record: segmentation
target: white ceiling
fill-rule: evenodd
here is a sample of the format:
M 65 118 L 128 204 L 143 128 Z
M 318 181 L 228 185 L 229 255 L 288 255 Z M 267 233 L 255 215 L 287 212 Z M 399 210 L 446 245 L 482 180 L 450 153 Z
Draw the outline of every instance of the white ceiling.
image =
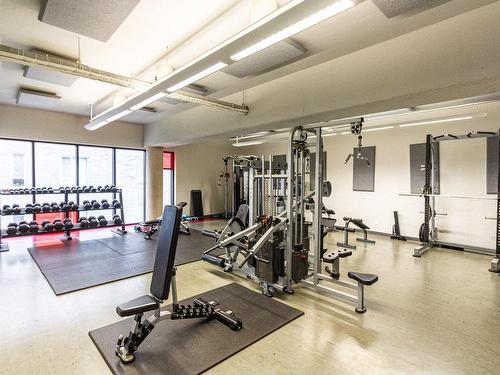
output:
M 80 57 L 83 64 L 122 75 L 131 76 L 151 81 L 158 73 L 156 66 L 160 62 L 176 68 L 180 67 L 249 25 L 252 17 L 251 10 L 256 3 L 269 3 L 273 0 L 162 0 L 142 0 L 118 29 L 106 43 L 79 36 L 71 32 L 39 22 L 37 18 L 40 5 L 38 0 L 0 0 L 0 43 L 24 49 L 35 47 L 78 59 L 78 41 L 80 41 Z M 213 97 L 220 98 L 242 91 L 368 47 L 413 31 L 420 29 L 493 2 L 495 0 L 454 0 L 449 2 L 437 1 L 435 8 L 387 19 L 371 0 L 366 0 L 354 8 L 297 35 L 293 38 L 308 50 L 300 60 L 260 75 L 243 79 L 219 72 L 197 82 L 207 87 Z M 116 97 L 131 95 L 133 91 L 79 77 L 71 87 L 64 87 L 22 77 L 22 66 L 0 61 L 0 103 L 15 104 L 16 93 L 19 87 L 53 92 L 62 97 L 53 109 L 57 111 L 88 115 L 90 103 L 96 103 L 97 113 L 116 103 Z M 177 113 L 194 108 L 192 104 L 173 105 L 158 101 L 154 105 L 157 113 L 123 118 L 129 121 L 146 123 L 151 122 L 162 122 Z M 279 5 L 285 4 L 287 0 L 279 0 Z M 237 100 L 243 100 L 243 94 L 239 94 Z M 253 98 L 253 102 L 259 102 L 258 98 Z

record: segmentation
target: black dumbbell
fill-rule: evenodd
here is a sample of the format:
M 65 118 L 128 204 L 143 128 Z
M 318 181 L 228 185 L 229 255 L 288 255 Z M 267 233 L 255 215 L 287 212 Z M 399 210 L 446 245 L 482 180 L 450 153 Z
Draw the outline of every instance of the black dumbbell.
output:
M 90 188 L 88 186 L 84 186 L 83 188 L 83 192 L 85 193 L 89 193 L 90 192 Z
M 34 212 L 36 213 L 40 213 L 42 210 L 42 208 L 40 204 L 39 203 L 35 203 L 33 207 Z
M 119 190 L 115 187 L 117 186 L 112 185 L 110 186 L 111 192 L 116 192 Z
M 60 219 L 55 219 L 53 223 L 55 229 L 58 230 L 62 230 L 64 226 L 64 225 Z
M 99 209 L 101 205 L 100 204 L 100 203 L 95 200 L 92 200 L 91 202 L 93 210 L 94 209 Z
M 52 232 L 54 229 L 54 225 L 49 222 L 47 222 L 43 227 L 46 232 Z
M 53 194 L 54 193 L 54 189 L 50 187 L 47 189 L 47 193 Z
M 27 205 L 26 203 L 25 210 L 24 208 L 26 214 L 32 214 L 34 211 L 33 204 L 29 203 Z
M 70 192 L 73 193 L 77 193 L 78 191 L 77 187 L 71 187 Z
M 78 193 L 79 193 L 83 192 L 83 188 L 79 186 L 77 186 L 76 189 Z
M 37 191 L 37 189 L 33 187 L 29 189 L 29 193 L 32 194 L 36 193 Z
M 7 234 L 10 235 L 15 235 L 17 233 L 17 229 L 18 225 L 15 223 L 10 223 L 7 228 Z
M 90 224 L 89 223 L 88 219 L 85 217 L 80 217 L 79 219 L 80 227 L 83 228 L 88 228 Z
M 29 225 L 25 222 L 23 222 L 19 224 L 18 229 L 21 233 L 27 233 L 29 230 Z
M 91 228 L 93 228 L 97 227 L 99 223 L 98 224 L 98 220 L 93 216 L 90 216 L 89 219 L 89 223 Z
M 77 211 L 79 207 L 79 206 L 72 201 L 68 202 L 69 209 L 72 211 Z
M 92 191 L 93 193 L 97 192 L 97 188 L 93 187 L 95 186 L 90 186 L 89 188 L 91 193 Z
M 122 224 L 122 220 L 120 216 L 118 214 L 114 214 L 113 216 L 113 220 L 114 224 L 118 225 Z
M 118 209 L 122 207 L 121 203 L 118 200 L 114 199 L 113 198 L 112 205 L 115 209 Z
M 69 229 L 73 228 L 73 224 L 71 219 L 67 218 L 65 218 L 63 224 L 65 229 Z
M 46 224 L 51 223 L 47 220 L 43 220 L 41 223 L 41 227 L 43 228 Z
M 101 207 L 104 209 L 108 209 L 110 206 L 109 201 L 108 203 L 107 199 L 102 199 L 101 202 Z
M 52 202 L 51 204 L 51 208 L 52 212 L 56 212 L 60 211 L 60 207 L 59 204 L 55 203 L 57 202 Z
M 32 233 L 37 233 L 39 231 L 39 227 L 37 222 L 35 221 L 31 221 L 29 224 L 29 231 Z
M 85 200 L 84 199 L 83 204 L 85 210 L 89 210 L 92 209 L 92 205 L 90 201 L 89 200 Z
M 18 204 L 13 204 L 12 207 L 12 213 L 16 215 L 19 215 L 21 213 L 21 209 Z
M 111 187 L 109 185 L 105 185 L 103 189 L 105 192 L 111 192 Z
M 4 205 L 3 208 L 2 213 L 5 215 L 10 215 L 12 212 L 12 207 L 11 209 L 10 205 Z
M 103 191 L 103 187 L 102 186 L 98 186 L 97 189 L 98 193 L 99 192 Z
M 42 209 L 41 207 L 42 212 L 50 212 L 51 210 L 51 205 L 50 207 L 49 203 L 46 202 L 42 204 Z
M 107 226 L 108 224 L 108 222 L 106 218 L 102 215 L 101 215 L 96 219 L 99 221 L 99 225 L 102 226 Z

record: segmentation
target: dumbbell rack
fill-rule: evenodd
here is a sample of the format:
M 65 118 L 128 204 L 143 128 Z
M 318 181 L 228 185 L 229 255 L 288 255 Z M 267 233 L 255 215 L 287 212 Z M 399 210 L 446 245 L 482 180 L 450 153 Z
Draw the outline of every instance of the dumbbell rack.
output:
M 121 208 L 108 207 L 110 208 L 87 209 L 82 205 L 79 204 L 77 210 L 54 211 L 34 213 L 26 213 L 24 209 L 21 209 L 20 213 L 14 214 L 13 213 L 5 214 L 0 209 L 0 216 L 34 215 L 34 217 L 38 214 L 46 214 L 55 213 L 64 214 L 64 218 L 69 218 L 70 212 L 94 211 L 113 210 L 113 213 L 116 213 L 116 209 L 120 211 L 121 224 L 109 224 L 105 226 L 89 227 L 82 228 L 79 223 L 73 223 L 73 228 L 57 230 L 47 231 L 42 228 L 41 227 L 37 233 L 28 232 L 24 233 L 18 232 L 15 234 L 8 234 L 6 230 L 2 229 L 2 224 L 0 219 L 0 252 L 4 252 L 9 250 L 8 243 L 2 241 L 2 239 L 16 237 L 30 236 L 47 233 L 64 233 L 64 239 L 71 240 L 71 231 L 102 228 L 113 228 L 120 227 L 115 232 L 120 235 L 127 233 L 125 227 L 123 197 L 122 190 L 118 189 L 114 192 L 105 191 L 89 192 L 68 192 L 54 189 L 54 193 L 40 193 L 36 192 L 11 194 L 9 190 L 0 190 L 0 207 L 2 207 L 1 200 L 1 196 L 11 196 L 32 195 L 35 202 L 35 196 L 39 195 L 41 196 L 59 194 L 64 195 L 64 202 L 69 204 L 69 195 L 72 194 L 76 195 L 76 202 L 80 203 L 80 195 L 95 194 L 113 194 L 114 199 L 116 199 L 121 203 Z

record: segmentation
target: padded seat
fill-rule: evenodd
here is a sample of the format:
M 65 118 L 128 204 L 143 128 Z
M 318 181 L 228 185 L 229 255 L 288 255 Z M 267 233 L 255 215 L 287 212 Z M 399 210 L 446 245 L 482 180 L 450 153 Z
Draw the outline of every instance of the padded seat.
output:
M 348 277 L 364 285 L 371 285 L 378 281 L 378 275 L 372 274 L 368 274 L 356 272 L 348 272 Z
M 146 221 L 140 224 L 143 225 L 161 225 L 161 219 L 156 219 L 154 220 Z
M 145 295 L 129 301 L 117 306 L 116 311 L 118 315 L 122 317 L 129 316 L 157 309 L 160 305 L 155 299 L 148 295 Z

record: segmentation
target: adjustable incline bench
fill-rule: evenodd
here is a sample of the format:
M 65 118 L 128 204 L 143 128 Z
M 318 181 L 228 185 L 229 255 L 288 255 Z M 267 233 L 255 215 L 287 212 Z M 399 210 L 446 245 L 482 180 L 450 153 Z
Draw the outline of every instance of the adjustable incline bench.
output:
M 335 229 L 339 230 L 344 232 L 344 237 L 343 242 L 338 242 L 336 246 L 344 247 L 352 249 L 356 249 L 356 245 L 349 245 L 349 233 L 353 233 L 357 230 L 348 226 L 352 223 L 363 231 L 363 238 L 358 238 L 355 240 L 362 242 L 373 244 L 375 244 L 375 241 L 367 239 L 367 235 L 368 237 L 367 229 L 371 229 L 367 225 L 363 223 L 362 219 L 347 217 L 342 217 L 346 224 L 343 226 L 335 226 Z
M 119 305 L 116 309 L 117 314 L 122 317 L 134 315 L 134 326 L 127 336 L 120 335 L 117 342 L 115 352 L 123 363 L 131 363 L 135 358 L 134 354 L 144 340 L 159 322 L 166 319 L 174 320 L 181 319 L 199 318 L 216 319 L 235 331 L 242 328 L 242 322 L 230 311 L 226 311 L 216 308 L 219 304 L 214 301 L 207 301 L 201 298 L 193 299 L 193 306 L 178 305 L 175 276 L 176 272 L 174 265 L 178 236 L 182 213 L 182 208 L 187 204 L 183 202 L 176 206 L 165 206 L 162 220 L 163 224 L 160 228 L 160 232 L 149 295 L 145 295 Z M 160 304 L 168 299 L 170 290 L 172 291 L 172 311 L 160 310 Z M 143 314 L 148 311 L 154 311 L 152 316 L 143 321 Z

